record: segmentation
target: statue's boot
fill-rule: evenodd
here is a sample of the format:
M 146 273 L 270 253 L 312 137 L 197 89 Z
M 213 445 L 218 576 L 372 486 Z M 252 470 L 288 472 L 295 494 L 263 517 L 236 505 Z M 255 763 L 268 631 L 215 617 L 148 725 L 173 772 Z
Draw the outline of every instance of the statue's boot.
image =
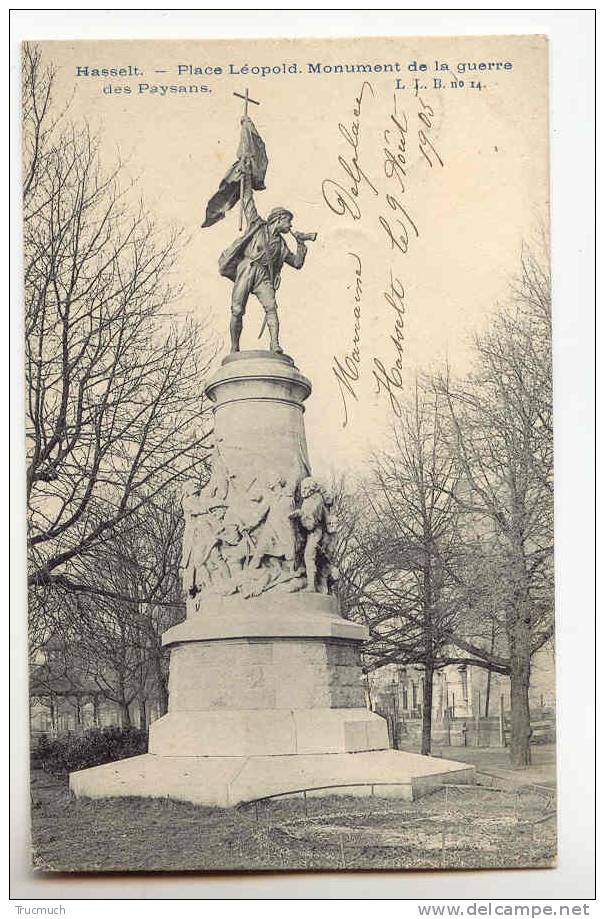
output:
M 277 353 L 284 353 L 279 343 L 279 321 L 276 311 L 267 311 L 266 317 L 267 319 L 267 325 L 270 335 L 270 351 Z
M 243 323 L 241 317 L 232 315 L 230 322 L 231 352 L 238 352 L 240 349 L 240 340 Z

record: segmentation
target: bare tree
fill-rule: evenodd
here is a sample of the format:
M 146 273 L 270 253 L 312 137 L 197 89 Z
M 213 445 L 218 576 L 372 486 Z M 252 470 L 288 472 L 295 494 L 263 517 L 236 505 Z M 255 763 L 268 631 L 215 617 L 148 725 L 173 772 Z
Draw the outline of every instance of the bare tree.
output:
M 528 694 L 532 656 L 553 637 L 552 407 L 551 402 L 550 297 L 547 271 L 541 259 L 525 250 L 519 279 L 513 286 L 509 308 L 497 310 L 487 331 L 476 339 L 476 369 L 460 382 L 445 374 L 437 382 L 432 400 L 420 391 L 396 431 L 394 449 L 376 457 L 372 474 L 344 512 L 339 544 L 340 594 L 344 609 L 370 626 L 371 638 L 365 654 L 369 669 L 393 662 L 421 665 L 425 668 L 424 695 L 423 753 L 430 749 L 432 673 L 446 664 L 471 664 L 511 678 L 511 759 L 517 766 L 529 763 L 530 720 Z
M 183 618 L 185 611 L 180 582 L 179 562 L 183 521 L 178 495 L 174 492 L 164 492 L 131 516 L 127 525 L 113 532 L 111 537 L 78 561 L 75 569 L 76 585 L 72 593 L 76 600 L 71 607 L 71 625 L 79 661 L 85 661 L 87 672 L 105 698 L 119 705 L 123 725 L 130 725 L 133 707 L 138 707 L 140 727 L 147 727 L 150 700 L 158 705 L 160 714 L 166 713 L 168 698 L 166 653 L 162 650 L 161 637 L 163 632 Z M 94 581 L 94 590 L 82 589 L 83 580 L 79 566 L 89 568 L 89 579 Z
M 487 330 L 476 339 L 477 362 L 474 371 L 458 383 L 445 375 L 437 385 L 446 400 L 451 422 L 452 440 L 464 486 L 457 492 L 466 512 L 472 514 L 492 562 L 494 603 L 506 637 L 505 659 L 456 636 L 458 647 L 481 656 L 491 665 L 504 663 L 511 679 L 511 760 L 517 767 L 530 764 L 530 718 L 528 693 L 532 655 L 553 636 L 553 542 L 550 320 L 550 294 L 547 271 L 536 257 L 524 252 L 520 279 L 513 289 L 513 303 L 495 315 Z
M 451 662 L 450 637 L 458 618 L 458 568 L 461 549 L 460 506 L 455 497 L 458 471 L 442 427 L 437 396 L 417 386 L 414 398 L 395 427 L 392 450 L 374 456 L 372 470 L 357 504 L 354 526 L 345 527 L 346 538 L 341 536 L 339 556 L 342 595 L 347 608 L 356 610 L 370 628 L 371 638 L 363 653 L 370 670 L 391 662 L 420 665 L 424 670 L 422 753 L 430 754 L 431 742 L 433 677 L 436 670 Z
M 70 593 L 57 584 L 44 584 L 30 590 L 28 600 L 28 650 L 30 663 L 33 664 L 37 662 L 44 647 L 50 636 L 54 634 L 65 616 L 65 611 L 71 601 Z
M 120 166 L 108 172 L 102 168 L 98 141 L 86 125 L 68 124 L 65 113 L 57 113 L 53 100 L 53 69 L 43 66 L 39 48 L 27 45 L 23 57 L 24 125 L 24 246 L 25 273 L 29 546 L 29 585 L 37 589 L 61 581 L 69 586 L 74 563 L 86 556 L 149 501 L 201 464 L 208 431 L 208 414 L 202 401 L 203 377 L 214 355 L 199 326 L 170 316 L 181 289 L 172 280 L 181 241 L 179 232 L 161 233 L 140 203 L 133 205 L 132 189 L 120 186 Z

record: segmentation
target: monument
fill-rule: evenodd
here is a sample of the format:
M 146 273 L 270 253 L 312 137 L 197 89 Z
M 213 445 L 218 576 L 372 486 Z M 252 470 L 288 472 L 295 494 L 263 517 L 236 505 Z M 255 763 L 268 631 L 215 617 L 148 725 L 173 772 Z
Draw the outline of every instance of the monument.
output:
M 183 497 L 184 524 L 182 571 L 187 618 L 164 634 L 163 643 L 170 651 L 169 712 L 150 726 L 148 754 L 73 773 L 69 783 L 77 796 L 166 796 L 203 804 L 227 806 L 270 796 L 297 794 L 381 794 L 411 798 L 438 782 L 472 783 L 474 772 L 469 765 L 391 750 L 385 719 L 367 709 L 359 652 L 369 635 L 367 627 L 342 618 L 335 590 L 336 574 L 332 555 L 337 523 L 330 491 L 314 477 L 308 455 L 304 423 L 304 403 L 311 393 L 311 383 L 281 348 L 276 293 L 283 265 L 302 268 L 311 234 L 294 233 L 297 251 L 291 252 L 282 235 L 292 232 L 292 213 L 276 207 L 264 221 L 257 213 L 252 192 L 263 187 L 267 161 L 263 143 L 246 111 L 250 100 L 246 91 L 239 157 L 208 206 L 204 226 L 211 226 L 240 200 L 243 235 L 220 256 L 219 270 L 233 282 L 230 331 L 231 351 L 204 387 L 213 404 L 215 444 L 210 479 L 202 486 L 195 486 Z M 271 350 L 239 351 L 243 317 L 250 293 L 263 304 Z

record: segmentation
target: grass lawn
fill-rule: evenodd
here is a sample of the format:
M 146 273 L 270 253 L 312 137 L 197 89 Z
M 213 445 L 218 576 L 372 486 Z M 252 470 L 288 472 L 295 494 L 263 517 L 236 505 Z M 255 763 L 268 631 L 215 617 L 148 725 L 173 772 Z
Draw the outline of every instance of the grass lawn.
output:
M 556 819 L 549 818 L 531 827 L 528 822 L 554 812 L 553 801 L 528 787 L 514 792 L 478 787 L 439 789 L 416 802 L 371 798 L 309 798 L 306 806 L 302 799 L 287 799 L 232 809 L 208 808 L 166 799 L 73 799 L 66 781 L 35 770 L 32 775 L 32 838 L 34 867 L 39 870 L 84 872 L 111 871 L 190 871 L 251 870 L 453 868 L 550 866 L 556 858 Z

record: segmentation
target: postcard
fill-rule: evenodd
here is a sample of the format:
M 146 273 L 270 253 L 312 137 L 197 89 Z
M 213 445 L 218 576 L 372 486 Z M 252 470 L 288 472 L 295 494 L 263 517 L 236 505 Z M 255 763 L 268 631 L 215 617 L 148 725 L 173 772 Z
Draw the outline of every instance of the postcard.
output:
M 23 198 L 30 684 L 32 864 L 37 871 L 83 872 L 438 869 L 548 867 L 556 863 L 553 485 L 547 39 L 540 35 L 268 40 L 30 41 L 22 46 Z

